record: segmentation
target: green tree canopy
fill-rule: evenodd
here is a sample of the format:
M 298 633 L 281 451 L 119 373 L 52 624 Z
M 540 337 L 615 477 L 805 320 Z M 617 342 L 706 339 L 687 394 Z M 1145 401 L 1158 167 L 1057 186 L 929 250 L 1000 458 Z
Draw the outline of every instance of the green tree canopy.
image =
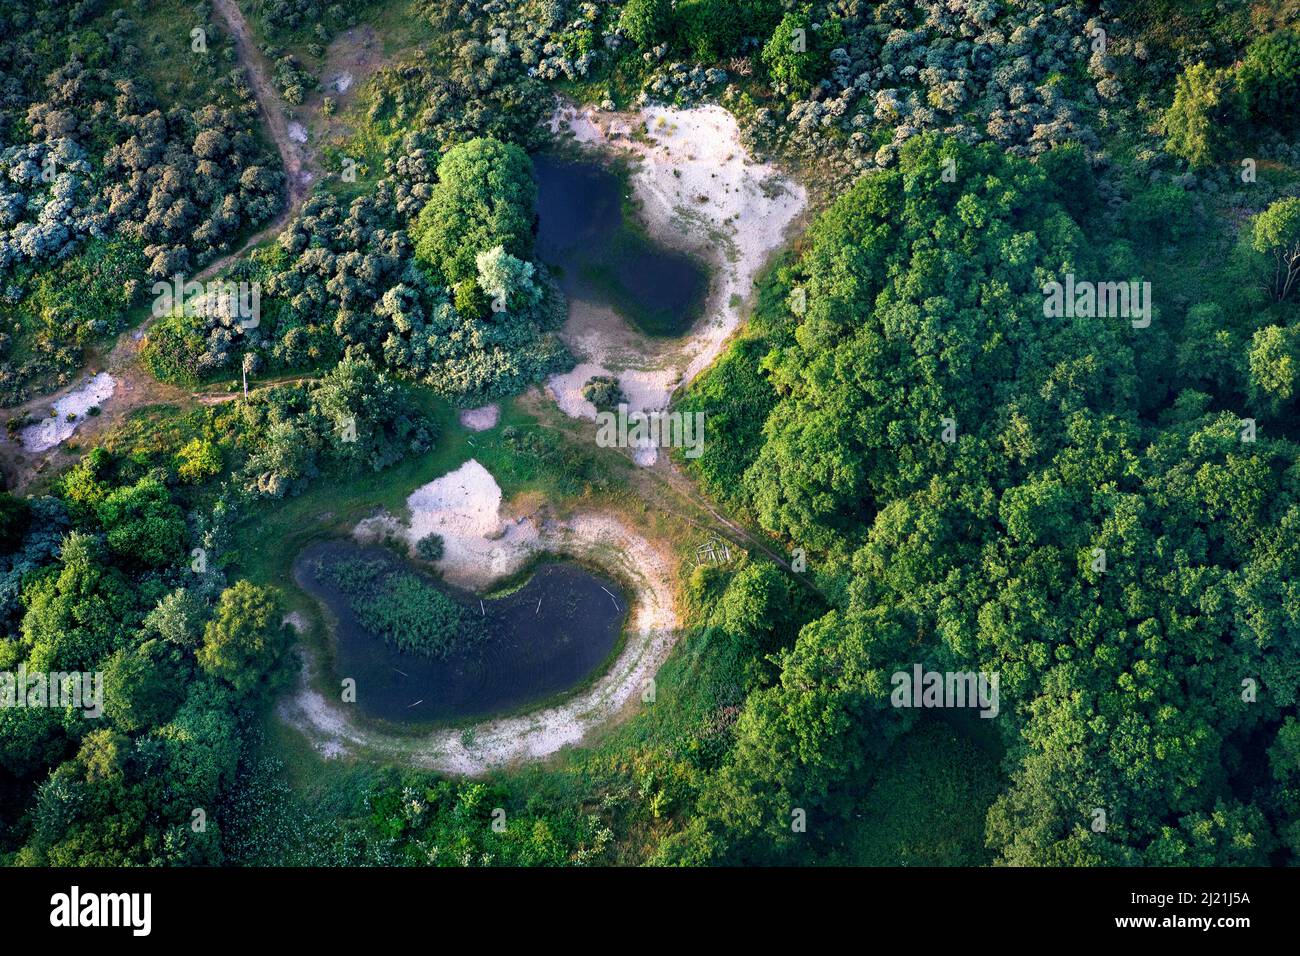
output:
M 245 579 L 221 592 L 215 615 L 206 625 L 202 644 L 196 654 L 198 662 L 205 672 L 228 683 L 240 694 L 249 694 L 266 685 L 287 645 L 287 641 L 279 596 L 273 589 L 255 585 Z
M 1223 155 L 1241 115 L 1242 107 L 1235 76 L 1230 70 L 1216 69 L 1198 62 L 1177 77 L 1173 103 L 1166 112 L 1163 121 L 1167 149 L 1196 167 L 1209 165 Z
M 172 501 L 170 493 L 162 482 L 152 477 L 145 477 L 133 485 L 114 489 L 96 506 L 96 513 L 105 531 L 109 549 L 117 556 L 149 567 L 159 567 L 176 562 L 183 556 L 186 531 L 183 513 Z
M 529 260 L 532 253 L 536 192 L 531 161 L 520 147 L 488 138 L 477 138 L 451 148 L 438 163 L 438 180 L 428 204 L 421 210 L 414 231 L 416 257 L 436 271 L 448 286 L 477 276 L 477 255 L 498 246 L 519 260 Z
M 1240 85 L 1250 109 L 1256 121 L 1271 127 L 1281 127 L 1294 124 L 1300 116 L 1300 33 L 1293 29 L 1285 29 L 1256 38 L 1249 46 L 1239 71 Z
M 1294 288 L 1300 275 L 1300 198 L 1288 197 L 1276 201 L 1254 218 L 1251 236 L 1251 245 L 1254 250 L 1269 257 L 1272 270 L 1269 284 L 1274 298 L 1279 301 L 1285 300 Z

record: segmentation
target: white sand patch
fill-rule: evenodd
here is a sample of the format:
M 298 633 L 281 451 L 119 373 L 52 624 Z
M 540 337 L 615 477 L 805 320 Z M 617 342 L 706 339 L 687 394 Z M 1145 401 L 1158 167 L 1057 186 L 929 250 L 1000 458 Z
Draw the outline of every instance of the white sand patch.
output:
M 288 125 L 288 136 L 291 141 L 302 144 L 308 142 L 308 133 L 306 127 L 302 124 L 292 120 Z
M 594 419 L 597 410 L 593 404 L 581 396 L 582 386 L 593 377 L 600 375 L 613 375 L 610 371 L 602 366 L 586 362 L 580 362 L 569 372 L 552 376 L 548 381 L 548 394 L 552 397 L 563 412 L 570 417 Z
M 487 721 L 469 727 L 441 729 L 422 736 L 394 735 L 360 725 L 347 705 L 316 690 L 319 662 L 303 650 L 304 665 L 298 689 L 278 706 L 280 717 L 310 738 L 316 751 L 327 759 L 365 753 L 450 773 L 474 775 L 517 762 L 539 759 L 582 741 L 589 733 L 639 703 L 644 690 L 672 649 L 678 630 L 671 560 L 612 514 L 587 514 L 560 521 L 534 516 L 512 520 L 500 514 L 501 492 L 493 477 L 473 459 L 455 471 L 416 490 L 406 501 L 412 515 L 406 524 L 388 514 L 362 523 L 355 531 L 362 540 L 373 534 L 397 534 L 411 543 L 432 529 L 443 535 L 447 553 L 438 565 L 452 582 L 481 589 L 517 570 L 538 550 L 576 557 L 605 568 L 632 586 L 633 600 L 624 647 L 614 664 L 595 683 L 558 706 L 515 717 Z
M 53 403 L 54 415 L 39 422 L 23 428 L 20 434 L 20 441 L 26 451 L 33 453 L 40 453 L 54 447 L 71 437 L 89 409 L 93 407 L 102 406 L 112 395 L 116 386 L 116 380 L 106 372 L 101 372 L 79 387 Z M 67 420 L 71 414 L 74 420 Z
M 457 469 L 417 489 L 406 499 L 411 518 L 405 523 L 386 513 L 358 522 L 353 535 L 362 543 L 388 538 L 403 539 L 411 550 L 419 540 L 432 532 L 440 535 L 444 543 L 444 556 L 434 565 L 452 584 L 476 590 L 484 589 L 495 581 L 518 571 L 537 548 L 539 533 L 536 524 L 524 517 L 509 521 L 501 516 L 502 492 L 492 475 L 476 460 L 471 459 Z
M 345 72 L 335 78 L 332 84 L 334 90 L 340 94 L 344 94 L 349 90 L 353 83 L 353 77 L 351 73 Z
M 291 627 L 297 634 L 304 634 L 308 629 L 308 624 L 304 615 L 299 611 L 293 611 L 284 615 L 282 623 Z
M 733 116 L 718 105 L 692 108 L 649 107 L 632 116 L 562 105 L 551 118 L 552 130 L 566 130 L 578 144 L 632 155 L 640 161 L 630 180 L 649 232 L 660 242 L 707 258 L 716 271 L 705 313 L 685 337 L 672 341 L 642 336 L 605 305 L 574 299 L 562 336 L 581 364 L 572 371 L 547 381 L 559 407 L 569 416 L 594 419 L 596 410 L 577 393 L 593 373 L 616 376 L 633 411 L 657 411 L 666 408 L 674 391 L 688 383 L 714 360 L 740 324 L 758 274 L 807 204 L 806 190 L 769 165 L 753 162 L 739 142 L 739 128 Z M 649 142 L 631 139 L 629 129 L 644 122 Z M 653 463 L 654 455 L 638 456 L 642 463 Z
M 499 404 L 493 403 L 478 408 L 461 410 L 458 415 L 460 424 L 470 430 L 478 432 L 488 430 L 496 426 L 499 421 L 501 412 Z

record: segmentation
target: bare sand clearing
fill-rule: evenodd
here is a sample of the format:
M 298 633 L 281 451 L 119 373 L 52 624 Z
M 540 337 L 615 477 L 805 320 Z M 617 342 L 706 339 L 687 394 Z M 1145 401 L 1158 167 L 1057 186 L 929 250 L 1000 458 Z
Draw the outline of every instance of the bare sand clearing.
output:
M 540 547 L 538 521 L 532 517 L 504 518 L 501 513 L 502 491 L 491 474 L 473 458 L 455 470 L 415 490 L 406 500 L 410 518 L 405 522 L 387 512 L 361 521 L 354 529 L 354 537 L 364 544 L 391 538 L 405 541 L 414 558 L 414 544 L 432 532 L 443 537 L 444 555 L 434 566 L 451 584 L 479 591 L 519 570 Z
M 562 105 L 552 117 L 551 128 L 588 147 L 628 154 L 640 161 L 630 179 L 648 231 L 658 242 L 702 256 L 716 270 L 704 315 L 683 339 L 660 339 L 644 336 L 607 307 L 590 301 L 573 300 L 562 336 L 580 362 L 575 369 L 547 381 L 558 406 L 571 417 L 595 419 L 596 409 L 580 395 L 581 386 L 595 374 L 615 375 L 634 412 L 665 409 L 674 391 L 692 380 L 714 360 L 741 323 L 757 274 L 785 241 L 787 232 L 806 206 L 806 191 L 773 167 L 752 161 L 740 143 L 737 122 L 725 109 L 714 105 L 687 109 L 648 107 L 634 116 Z M 631 138 L 630 129 L 645 124 L 646 137 Z M 655 455 L 636 455 L 640 464 L 653 464 Z
M 54 415 L 22 429 L 19 438 L 23 449 L 30 453 L 39 453 L 54 447 L 71 437 L 90 408 L 100 406 L 112 396 L 116 386 L 116 380 L 106 372 L 101 372 L 53 402 Z
M 458 414 L 459 421 L 462 426 L 472 431 L 481 432 L 495 427 L 499 421 L 501 410 L 499 404 L 494 403 L 472 409 L 462 409 Z
M 316 689 L 321 663 L 305 651 L 303 673 L 297 690 L 281 702 L 278 712 L 285 721 L 305 734 L 322 757 L 331 758 L 365 754 L 451 773 L 475 775 L 518 762 L 539 759 L 582 741 L 589 733 L 640 702 L 653 677 L 672 649 L 678 630 L 671 559 L 613 514 L 586 514 L 559 521 L 540 514 L 513 518 L 502 515 L 500 487 L 483 466 L 473 459 L 452 472 L 419 488 L 408 499 L 409 521 L 385 513 L 361 522 L 353 532 L 362 542 L 393 536 L 411 544 L 432 531 L 444 536 L 445 554 L 436 565 L 451 583 L 480 590 L 522 568 L 533 554 L 548 552 L 582 559 L 615 575 L 631 589 L 633 600 L 623 649 L 611 667 L 591 685 L 559 705 L 519 716 L 491 720 L 467 727 L 442 729 L 418 736 L 388 734 L 355 721 L 353 707 Z

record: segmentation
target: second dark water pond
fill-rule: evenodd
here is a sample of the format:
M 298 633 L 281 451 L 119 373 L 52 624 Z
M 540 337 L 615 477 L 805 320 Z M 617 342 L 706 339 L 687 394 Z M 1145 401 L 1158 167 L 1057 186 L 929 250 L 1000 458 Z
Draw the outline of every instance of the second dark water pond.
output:
M 473 647 L 453 651 L 446 657 L 431 657 L 399 651 L 380 636 L 362 628 L 345 595 L 317 575 L 318 562 L 383 561 L 395 571 L 416 574 L 458 602 L 476 617 L 481 617 L 479 599 L 441 584 L 387 549 L 361 546 L 345 539 L 315 543 L 302 551 L 294 563 L 294 577 L 299 586 L 326 605 L 336 621 L 334 674 L 356 679 L 357 703 L 365 715 L 398 722 L 455 721 L 510 712 L 573 688 L 591 676 L 606 662 L 618 641 L 628 604 L 620 587 L 576 565 L 564 562 L 542 564 L 522 587 L 502 597 L 483 601 L 485 637 Z
M 598 163 L 542 154 L 532 156 L 538 188 L 537 256 L 559 271 L 561 283 L 568 295 L 604 301 L 649 335 L 674 336 L 685 333 L 701 312 L 708 289 L 708 272 L 696 259 L 684 253 L 658 246 L 626 218 L 623 198 L 625 185 L 617 175 Z

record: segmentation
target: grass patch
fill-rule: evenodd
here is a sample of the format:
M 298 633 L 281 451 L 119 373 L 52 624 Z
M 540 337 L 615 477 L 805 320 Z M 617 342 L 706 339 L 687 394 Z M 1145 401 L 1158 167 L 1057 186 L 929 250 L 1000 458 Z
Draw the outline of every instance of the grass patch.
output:
M 224 29 L 213 32 L 212 27 L 220 22 L 212 15 L 206 21 L 197 13 L 194 5 L 183 0 L 152 0 L 144 11 L 130 7 L 129 16 L 138 22 L 136 37 L 142 56 L 136 65 L 166 106 L 178 105 L 196 110 L 211 101 L 215 81 L 235 67 L 234 47 Z M 194 29 L 204 29 L 205 51 L 194 51 Z M 222 97 L 226 105 L 235 105 L 232 94 Z

